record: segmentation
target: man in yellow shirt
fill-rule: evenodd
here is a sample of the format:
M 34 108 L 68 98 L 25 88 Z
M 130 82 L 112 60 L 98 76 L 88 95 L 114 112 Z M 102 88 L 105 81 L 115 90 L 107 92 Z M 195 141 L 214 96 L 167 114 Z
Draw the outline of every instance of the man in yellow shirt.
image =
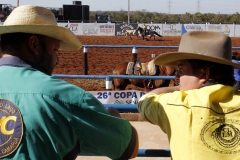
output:
M 146 28 L 147 28 L 144 22 L 142 26 L 144 33 L 145 36 L 146 34 Z
M 184 34 L 181 39 L 178 52 L 163 53 L 155 59 L 155 64 L 159 65 L 176 66 L 178 72 L 177 77 L 179 80 L 179 86 L 174 87 L 158 88 L 146 94 L 139 100 L 138 109 L 144 119 L 153 124 L 160 126 L 163 131 L 168 135 L 170 145 L 171 155 L 173 160 L 227 160 L 240 159 L 240 92 L 233 87 L 235 83 L 233 72 L 234 68 L 240 69 L 240 65 L 232 62 L 232 45 L 231 38 L 221 33 L 202 31 L 192 31 Z

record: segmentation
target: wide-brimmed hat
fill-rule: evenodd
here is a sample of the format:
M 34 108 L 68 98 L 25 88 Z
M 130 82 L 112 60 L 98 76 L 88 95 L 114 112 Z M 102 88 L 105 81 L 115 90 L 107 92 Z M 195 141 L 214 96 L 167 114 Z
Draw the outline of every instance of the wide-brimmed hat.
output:
M 23 33 L 30 33 L 43 35 L 57 39 L 61 41 L 60 45 L 60 49 L 67 50 L 79 50 L 82 46 L 81 42 L 77 38 L 74 33 L 66 28 L 58 26 L 57 23 L 56 19 L 54 15 L 50 10 L 43 7 L 37 6 L 28 5 L 24 5 L 18 7 L 14 9 L 5 21 L 1 27 L 0 25 L 0 35 L 3 34 L 20 32 Z
M 191 31 L 182 35 L 179 47 L 178 52 L 170 52 L 161 54 L 157 57 L 156 57 L 154 61 L 156 65 L 172 66 L 176 66 L 176 61 L 181 60 L 189 59 L 193 59 L 204 60 L 213 62 L 232 66 L 235 68 L 240 69 L 240 65 L 233 62 L 232 61 L 232 45 L 231 38 L 221 33 L 216 32 L 202 31 Z

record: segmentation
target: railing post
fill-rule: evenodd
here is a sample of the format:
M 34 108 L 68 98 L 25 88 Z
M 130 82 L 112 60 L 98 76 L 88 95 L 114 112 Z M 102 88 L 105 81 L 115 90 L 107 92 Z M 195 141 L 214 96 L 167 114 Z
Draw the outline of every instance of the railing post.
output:
M 106 78 L 106 90 L 112 90 L 112 77 L 108 76 Z
M 88 65 L 87 54 L 88 50 L 87 47 L 85 47 L 83 48 L 84 56 L 84 75 L 88 75 Z
M 151 58 L 154 59 L 155 58 L 155 54 L 151 54 Z
M 133 47 L 132 51 L 132 55 L 133 59 L 132 58 L 133 63 L 137 58 L 137 54 L 138 50 L 136 47 Z

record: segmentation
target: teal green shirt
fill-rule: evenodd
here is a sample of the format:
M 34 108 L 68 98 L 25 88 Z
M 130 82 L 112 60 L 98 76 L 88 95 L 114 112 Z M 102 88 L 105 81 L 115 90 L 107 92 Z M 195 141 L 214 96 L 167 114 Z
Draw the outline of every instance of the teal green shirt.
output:
M 0 123 L 4 124 L 0 131 L 0 138 L 1 142 L 0 147 L 0 158 L 20 160 L 20 159 L 59 160 L 63 158 L 76 144 L 77 140 L 80 140 L 80 148 L 82 153 L 91 153 L 99 155 L 103 155 L 113 159 L 119 158 L 124 152 L 128 146 L 131 139 L 132 131 L 131 125 L 127 120 L 110 116 L 104 106 L 91 94 L 76 86 L 61 80 L 55 79 L 33 68 L 23 67 L 0 66 L 0 104 L 7 104 L 3 111 L 0 107 Z M 12 115 L 14 109 L 14 113 L 19 112 L 18 116 Z M 12 139 L 16 134 L 19 138 Z

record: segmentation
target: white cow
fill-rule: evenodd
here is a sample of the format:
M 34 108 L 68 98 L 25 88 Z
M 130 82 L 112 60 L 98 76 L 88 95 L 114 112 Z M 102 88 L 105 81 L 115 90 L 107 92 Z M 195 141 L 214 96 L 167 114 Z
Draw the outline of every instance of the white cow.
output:
M 131 36 L 138 36 L 138 31 L 136 30 L 128 30 L 124 29 L 123 28 L 122 33 L 124 33 L 126 37 L 125 38 L 128 36 L 130 36 L 131 39 L 133 38 Z

